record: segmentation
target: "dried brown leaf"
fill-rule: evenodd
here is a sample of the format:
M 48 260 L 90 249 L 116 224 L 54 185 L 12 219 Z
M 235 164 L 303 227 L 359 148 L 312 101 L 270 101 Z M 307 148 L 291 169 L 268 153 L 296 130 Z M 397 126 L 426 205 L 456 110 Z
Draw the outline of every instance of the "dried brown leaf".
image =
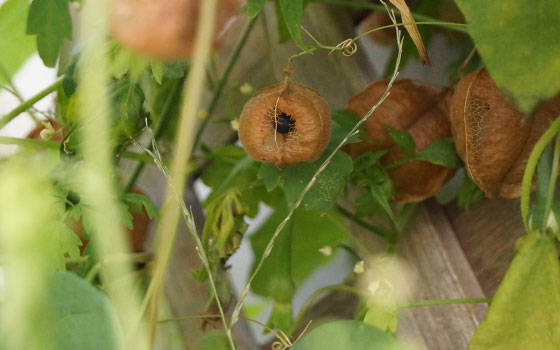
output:
M 417 49 L 423 64 L 426 65 L 431 65 L 430 59 L 428 55 L 417 26 L 408 6 L 404 0 L 388 0 L 400 11 L 402 22 L 405 23 L 413 23 L 411 24 L 406 24 L 405 27 L 414 43 Z

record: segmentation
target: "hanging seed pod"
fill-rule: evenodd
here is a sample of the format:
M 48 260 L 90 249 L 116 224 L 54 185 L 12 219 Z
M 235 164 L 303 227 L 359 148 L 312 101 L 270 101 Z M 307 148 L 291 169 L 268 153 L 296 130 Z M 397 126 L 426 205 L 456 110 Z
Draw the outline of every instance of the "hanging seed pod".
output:
M 367 133 L 372 143 L 364 141 L 348 145 L 346 149 L 353 158 L 367 151 L 389 150 L 382 160 L 383 164 L 390 164 L 406 157 L 405 152 L 394 142 L 384 125 L 388 125 L 396 129 L 408 131 L 414 140 L 416 153 L 439 138 L 451 137 L 451 129 L 448 121 L 449 101 L 450 90 L 445 87 L 420 84 L 410 80 L 401 80 L 395 82 L 388 97 L 365 123 Z M 400 202 L 417 202 L 433 196 L 452 175 L 455 170 L 423 161 L 416 160 L 389 170 L 389 174 L 395 186 L 394 200 Z M 348 108 L 361 117 L 380 99 L 386 88 L 388 81 L 381 81 L 371 84 L 351 99 L 348 104 Z
M 113 0 L 110 4 L 111 23 L 112 31 L 117 40 L 130 49 L 139 53 L 145 54 L 151 57 L 166 60 L 177 60 L 189 58 L 193 52 L 198 20 L 200 4 L 200 0 Z M 221 0 L 218 9 L 215 33 L 220 34 L 230 25 L 235 14 L 240 10 L 241 0 Z M 214 45 L 219 45 L 217 39 Z
M 259 161 L 272 163 L 279 167 L 314 161 L 320 156 L 329 142 L 330 134 L 330 113 L 327 103 L 311 88 L 287 81 L 268 87 L 261 90 L 245 104 L 239 120 L 239 138 L 246 151 L 250 156 Z
M 512 106 L 491 78 L 486 69 L 482 68 L 472 73 L 463 79 L 457 87 L 451 102 L 451 118 L 452 130 L 457 152 L 464 161 L 468 172 L 475 183 L 485 192 L 486 196 L 492 198 L 496 197 L 515 198 L 520 196 L 522 178 L 527 160 L 534 145 L 553 119 L 560 115 L 560 95 L 541 104 L 524 123 L 522 113 Z

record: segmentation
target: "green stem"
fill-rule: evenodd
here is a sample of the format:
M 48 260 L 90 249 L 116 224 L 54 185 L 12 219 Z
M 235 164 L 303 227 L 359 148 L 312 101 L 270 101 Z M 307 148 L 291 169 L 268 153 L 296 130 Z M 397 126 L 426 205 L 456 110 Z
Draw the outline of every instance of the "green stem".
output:
M 337 208 L 342 214 L 355 223 L 360 226 L 364 228 L 381 237 L 386 239 L 389 235 L 385 230 L 372 224 L 366 222 L 357 217 L 353 214 L 340 205 L 338 204 L 337 203 Z
M 31 107 L 36 103 L 57 89 L 62 83 L 64 76 L 60 76 L 55 82 L 44 89 L 26 101 L 21 104 L 10 112 L 2 117 L 0 120 L 0 128 L 2 128 L 17 116 Z
M 158 313 L 158 308 L 162 296 L 166 273 L 174 242 L 180 215 L 187 215 L 181 206 L 184 202 L 182 198 L 185 187 L 185 174 L 187 167 L 187 163 L 191 156 L 194 148 L 194 134 L 197 120 L 196 116 L 199 109 L 200 101 L 203 93 L 205 77 L 205 69 L 209 59 L 214 28 L 217 0 L 208 0 L 201 3 L 201 9 L 195 44 L 192 67 L 185 83 L 179 124 L 175 139 L 173 156 L 165 201 L 161 211 L 161 222 L 155 236 L 157 258 L 153 266 L 153 273 L 141 306 L 142 312 L 150 305 L 149 319 L 152 324 L 150 331 L 151 340 L 153 340 Z M 236 349 L 231 330 L 227 325 L 224 311 L 219 299 L 216 286 L 198 236 L 193 224 L 189 230 L 197 244 L 197 252 L 207 270 L 209 280 L 231 349 Z
M 60 149 L 60 142 L 32 139 L 2 136 L 0 136 L 0 144 L 12 145 L 16 145 L 27 148 L 54 149 Z M 141 153 L 132 152 L 126 151 L 121 154 L 121 157 L 130 159 L 134 159 L 139 161 L 143 163 L 153 164 L 154 160 L 148 155 Z
M 163 106 L 161 111 L 161 115 L 157 118 L 153 130 L 153 139 L 156 140 L 158 139 L 164 129 L 163 127 L 168 119 L 170 117 L 173 103 L 180 95 L 180 88 L 181 84 L 180 83 L 181 80 L 175 83 Z M 142 171 L 146 162 L 140 160 L 136 165 L 131 174 L 124 188 L 124 193 L 130 192 Z M 148 146 L 148 150 L 152 150 L 152 145 L 151 142 Z
M 297 327 L 301 322 L 306 313 L 316 299 L 323 294 L 327 292 L 334 291 L 338 291 L 351 293 L 360 296 L 368 297 L 371 294 L 367 292 L 350 286 L 344 285 L 329 285 L 331 286 L 326 286 L 317 290 L 312 294 L 308 298 L 303 305 L 297 315 L 290 329 L 287 334 L 288 336 L 292 336 L 295 331 L 296 331 Z
M 560 133 L 556 133 L 556 138 L 553 157 L 553 161 L 551 169 L 551 173 L 548 186 L 548 191 L 545 206 L 545 223 L 548 219 L 549 215 L 551 209 L 555 191 L 555 186 L 558 176 L 558 171 L 560 152 Z
M 251 31 L 258 17 L 257 15 L 247 23 L 228 60 L 225 70 L 216 87 L 213 93 L 213 95 L 206 109 L 208 114 L 206 118 L 202 120 L 196 135 L 193 146 L 193 150 L 196 150 L 201 140 L 202 135 L 210 120 L 221 96 L 223 90 L 234 66 L 245 44 L 249 34 Z
M 14 137 L 0 136 L 0 144 L 12 145 L 16 145 L 28 148 L 40 148 L 55 149 L 59 149 L 60 145 L 60 142 L 51 141 L 47 141 L 34 139 L 26 139 Z
M 549 127 L 540 138 L 535 145 L 527 162 L 522 182 L 521 197 L 521 212 L 524 225 L 527 232 L 529 232 L 528 217 L 530 201 L 530 195 L 533 176 L 537 166 L 539 159 L 547 145 L 548 145 L 560 130 L 560 115 Z
M 339 6 L 348 7 L 368 9 L 375 10 L 384 11 L 386 10 L 383 5 L 375 4 L 367 2 L 355 1 L 333 0 L 310 0 L 313 2 L 322 3 L 335 6 Z M 415 19 L 424 21 L 435 22 L 434 25 L 439 25 L 446 28 L 460 31 L 465 32 L 466 25 L 459 23 L 451 23 L 437 20 L 437 19 L 426 15 L 410 12 Z M 395 12 L 400 13 L 398 9 L 394 9 Z
M 441 305 L 450 304 L 456 304 L 479 303 L 491 303 L 492 298 L 464 298 L 462 299 L 444 299 L 428 300 L 412 302 L 404 304 L 398 307 L 400 309 L 416 307 L 425 306 Z
M 11 91 L 9 90 L 20 102 L 21 103 L 25 102 L 21 94 L 13 83 L 11 78 L 6 69 L 6 68 L 2 62 L 0 62 L 0 72 L 4 78 L 7 82 L 7 84 L 11 87 Z M 31 110 L 26 111 L 36 124 L 40 123 L 39 122 L 39 120 Z

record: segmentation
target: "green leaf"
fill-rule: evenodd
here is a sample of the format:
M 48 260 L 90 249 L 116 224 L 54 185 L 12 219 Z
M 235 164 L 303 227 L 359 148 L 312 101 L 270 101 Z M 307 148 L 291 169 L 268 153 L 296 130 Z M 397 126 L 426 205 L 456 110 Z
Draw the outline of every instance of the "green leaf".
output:
M 164 66 L 163 62 L 158 60 L 151 60 L 151 68 L 152 74 L 157 83 L 161 85 L 162 83 Z
M 55 66 L 64 38 L 72 39 L 72 25 L 68 2 L 65 0 L 33 0 L 30 6 L 29 11 L 27 25 L 27 34 L 37 34 L 37 47 L 41 58 L 46 66 L 51 67 Z
M 114 82 L 111 86 L 112 114 L 112 130 L 116 145 L 119 145 L 128 140 L 141 130 L 144 124 L 142 109 L 142 105 L 144 101 L 144 95 L 138 84 L 134 83 L 129 79 Z
M 370 194 L 374 204 L 382 209 L 383 213 L 393 221 L 395 220 L 394 214 L 390 205 L 389 200 L 388 193 L 390 193 L 393 191 L 386 191 L 383 187 L 379 186 L 370 186 Z
M 528 349 L 551 350 L 560 348 L 560 264 L 558 258 L 556 242 L 553 236 L 532 232 L 522 237 L 518 243 L 518 251 L 497 291 L 494 296 L 484 320 L 480 324 L 469 344 L 469 350 L 515 350 Z
M 454 169 L 461 167 L 463 164 L 456 151 L 454 143 L 452 139 L 448 138 L 442 138 L 444 139 L 439 139 L 433 142 L 417 153 L 414 157 L 414 159 L 427 161 L 431 163 L 443 166 Z
M 344 152 L 338 151 L 334 156 L 328 165 L 317 178 L 315 182 L 303 199 L 303 206 L 308 210 L 312 209 L 321 212 L 327 211 L 334 206 L 339 196 L 342 192 L 345 186 L 348 175 L 352 172 L 353 164 L 351 157 Z M 281 175 L 283 179 L 286 198 L 289 203 L 295 202 L 321 165 L 328 156 L 330 152 L 327 150 L 318 160 L 312 163 L 304 163 L 299 165 L 287 167 L 282 170 Z
M 131 210 L 138 213 L 143 214 L 142 208 L 144 208 L 150 219 L 154 219 L 159 220 L 159 213 L 157 208 L 151 200 L 146 196 L 141 194 L 135 193 L 127 193 L 123 195 L 123 201 L 129 206 Z
M 54 239 L 58 244 L 60 248 L 62 263 L 65 268 L 64 258 L 65 254 L 72 258 L 76 258 L 80 256 L 80 249 L 78 248 L 82 245 L 82 241 L 79 238 L 74 231 L 73 231 L 65 224 L 61 220 L 57 224 L 58 226 L 55 235 Z
M 560 2 L 545 0 L 519 0 L 512 2 L 477 0 L 455 0 L 467 20 L 468 30 L 476 45 L 478 51 L 483 59 L 490 74 L 500 89 L 526 114 L 532 111 L 539 101 L 550 98 L 560 92 L 560 80 L 556 78 L 560 75 L 560 43 L 558 39 L 560 35 Z
M 53 349 L 62 350 L 71 350 L 78 349 L 87 350 L 102 349 L 106 350 L 119 349 L 124 349 L 124 342 L 116 313 L 106 296 L 82 279 L 69 272 L 60 272 L 55 274 L 48 280 L 48 284 L 43 291 L 44 301 L 46 308 L 30 316 L 38 325 L 42 325 L 43 329 L 29 336 L 34 337 L 38 336 L 43 339 L 42 343 L 51 345 Z
M 395 142 L 405 153 L 409 157 L 414 156 L 414 141 L 411 135 L 407 131 L 403 130 L 399 130 L 392 127 L 388 125 L 384 125 L 391 137 Z
M 299 47 L 303 50 L 307 50 L 307 47 L 303 41 L 301 35 L 301 26 L 303 14 L 304 5 L 302 0 L 279 0 L 279 3 L 282 14 L 282 17 L 290 34 L 292 38 Z
M 472 180 L 465 171 L 464 181 L 458 191 L 457 196 L 457 205 L 464 210 L 468 212 L 469 208 L 475 203 L 480 200 L 484 198 L 484 193 Z
M 289 40 L 291 36 L 283 16 L 282 11 L 280 7 L 280 0 L 274 0 L 275 2 L 275 11 L 277 22 L 278 37 L 279 43 L 283 43 L 288 41 Z
M 229 340 L 226 334 L 223 331 L 215 330 L 207 333 L 202 337 L 198 350 L 230 350 Z
M 300 340 L 293 348 L 293 350 L 336 350 L 345 349 L 368 350 L 400 350 L 406 348 L 392 336 L 371 325 L 359 321 L 349 320 L 339 320 L 323 324 L 313 329 Z
M 263 9 L 266 2 L 266 0 L 248 0 L 247 3 L 247 13 L 249 17 L 249 18 L 253 18 L 257 16 L 262 10 Z
M 322 215 L 316 212 L 297 209 L 292 218 L 278 237 L 274 247 L 253 282 L 252 289 L 257 294 L 274 298 L 277 301 L 290 302 L 295 287 L 299 286 L 317 268 L 326 264 L 331 260 L 333 256 L 326 256 L 318 250 L 326 246 L 334 247 L 345 240 L 349 235 L 339 215 L 332 210 Z M 276 210 L 251 237 L 251 243 L 255 257 L 255 261 L 259 260 L 278 225 L 286 216 L 289 211 L 285 208 Z
M 25 0 L 7 0 L 0 8 L 0 68 L 3 69 L 9 78 L 18 71 L 22 64 L 35 52 L 36 48 L 34 37 L 26 35 L 26 23 L 29 6 L 29 1 Z M 6 78 L 4 74 L 0 74 L 0 83 L 7 83 Z
M 331 119 L 335 121 L 335 124 L 331 128 L 331 139 L 335 139 L 334 140 L 337 145 L 354 127 L 360 120 L 360 118 L 350 110 L 336 110 L 331 113 Z M 365 130 L 364 124 L 362 124 L 359 130 L 359 134 L 353 136 L 349 139 L 347 143 L 353 143 L 360 142 L 365 139 L 366 141 L 370 139 Z
M 262 163 L 259 172 L 259 178 L 262 179 L 266 187 L 267 191 L 272 191 L 277 187 L 281 180 L 280 171 L 277 167 L 270 163 Z

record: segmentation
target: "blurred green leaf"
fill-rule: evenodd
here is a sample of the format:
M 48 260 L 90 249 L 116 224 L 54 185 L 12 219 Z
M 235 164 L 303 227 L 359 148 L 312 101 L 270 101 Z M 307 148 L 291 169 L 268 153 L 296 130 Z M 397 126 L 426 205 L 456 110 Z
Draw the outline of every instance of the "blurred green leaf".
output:
M 262 10 L 263 9 L 265 4 L 266 4 L 266 0 L 248 0 L 247 3 L 247 13 L 249 17 L 249 18 L 253 18 L 257 16 Z
M 289 32 L 292 38 L 295 42 L 302 50 L 306 50 L 308 48 L 303 41 L 301 35 L 301 28 L 303 13 L 304 5 L 303 0 L 279 0 L 279 3 L 282 14 L 282 17 Z
M 157 83 L 161 85 L 162 83 L 163 75 L 164 65 L 162 61 L 152 59 L 151 62 L 151 68 L 152 74 Z
M 388 125 L 384 125 L 391 137 L 395 142 L 404 152 L 408 157 L 414 156 L 414 141 L 411 135 L 407 131 L 403 130 L 399 130 L 392 127 Z
M 48 306 L 43 311 L 32 316 L 35 321 L 45 326 L 44 329 L 51 332 L 42 331 L 29 336 L 44 336 L 42 343 L 51 345 L 53 349 L 62 350 L 73 350 L 78 349 L 87 350 L 102 349 L 106 350 L 119 349 L 124 349 L 124 340 L 122 336 L 118 318 L 111 304 L 105 295 L 76 275 L 69 272 L 60 272 L 55 274 L 48 280 L 48 284 L 43 292 L 44 302 Z
M 69 6 L 67 0 L 33 0 L 30 6 L 27 21 L 27 34 L 37 34 L 37 47 L 41 58 L 46 66 L 50 67 L 54 67 L 58 58 L 64 38 L 72 39 L 72 23 L 70 15 Z
M 36 50 L 35 40 L 32 36 L 26 35 L 26 23 L 29 4 L 29 0 L 9 0 L 1 5 L 0 10 L 0 68 L 4 70 L 8 77 L 5 77 L 4 74 L 0 74 L 0 83 L 7 83 L 6 78 L 10 78 L 21 66 Z
M 351 320 L 339 320 L 326 323 L 314 328 L 299 341 L 293 348 L 293 350 L 337 350 L 344 349 L 367 350 L 402 350 L 406 348 L 393 337 L 377 328 L 363 322 Z
M 285 303 L 276 301 L 273 306 L 272 312 L 267 323 L 268 326 L 272 329 L 278 329 L 286 332 L 290 329 L 292 325 L 292 321 L 293 307 L 291 301 Z
M 519 0 L 512 2 L 477 0 L 455 0 L 467 20 L 468 30 L 476 45 L 477 49 L 484 61 L 491 76 L 498 86 L 525 114 L 529 114 L 540 100 L 549 99 L 560 91 L 560 82 L 557 78 L 560 74 L 560 64 L 558 60 L 560 56 L 560 43 L 558 39 L 560 35 L 560 2 L 545 0 Z
M 321 253 L 319 249 L 328 246 L 334 247 L 345 240 L 349 235 L 339 215 L 333 211 L 322 214 L 312 211 L 307 211 L 300 208 L 294 214 L 291 220 L 280 234 L 270 255 L 264 263 L 259 273 L 253 281 L 252 290 L 259 295 L 271 297 L 278 301 L 286 302 L 290 301 L 294 288 L 301 284 L 314 271 L 319 267 L 328 263 L 332 258 Z M 288 210 L 284 208 L 275 211 L 251 237 L 251 241 L 256 261 L 260 259 L 275 230 L 282 220 L 286 217 Z M 286 290 L 291 293 L 287 294 L 281 290 Z
M 480 324 L 469 344 L 469 350 L 515 350 L 528 349 L 551 350 L 560 348 L 560 266 L 555 238 L 551 235 L 539 233 L 535 231 L 521 237 L 517 244 L 518 250 L 503 280 L 494 296 L 484 319 Z
M 229 340 L 226 334 L 223 331 L 216 330 L 205 333 L 202 339 L 199 346 L 199 350 L 230 350 Z
M 275 10 L 277 26 L 279 43 L 283 43 L 288 41 L 290 39 L 291 35 L 288 29 L 282 13 L 282 10 L 280 6 L 280 0 L 274 0 L 275 4 Z
M 448 138 L 444 138 L 436 140 L 424 148 L 415 155 L 414 159 L 427 161 L 431 163 L 454 169 L 461 167 L 463 164 L 455 149 L 455 145 L 452 139 Z

